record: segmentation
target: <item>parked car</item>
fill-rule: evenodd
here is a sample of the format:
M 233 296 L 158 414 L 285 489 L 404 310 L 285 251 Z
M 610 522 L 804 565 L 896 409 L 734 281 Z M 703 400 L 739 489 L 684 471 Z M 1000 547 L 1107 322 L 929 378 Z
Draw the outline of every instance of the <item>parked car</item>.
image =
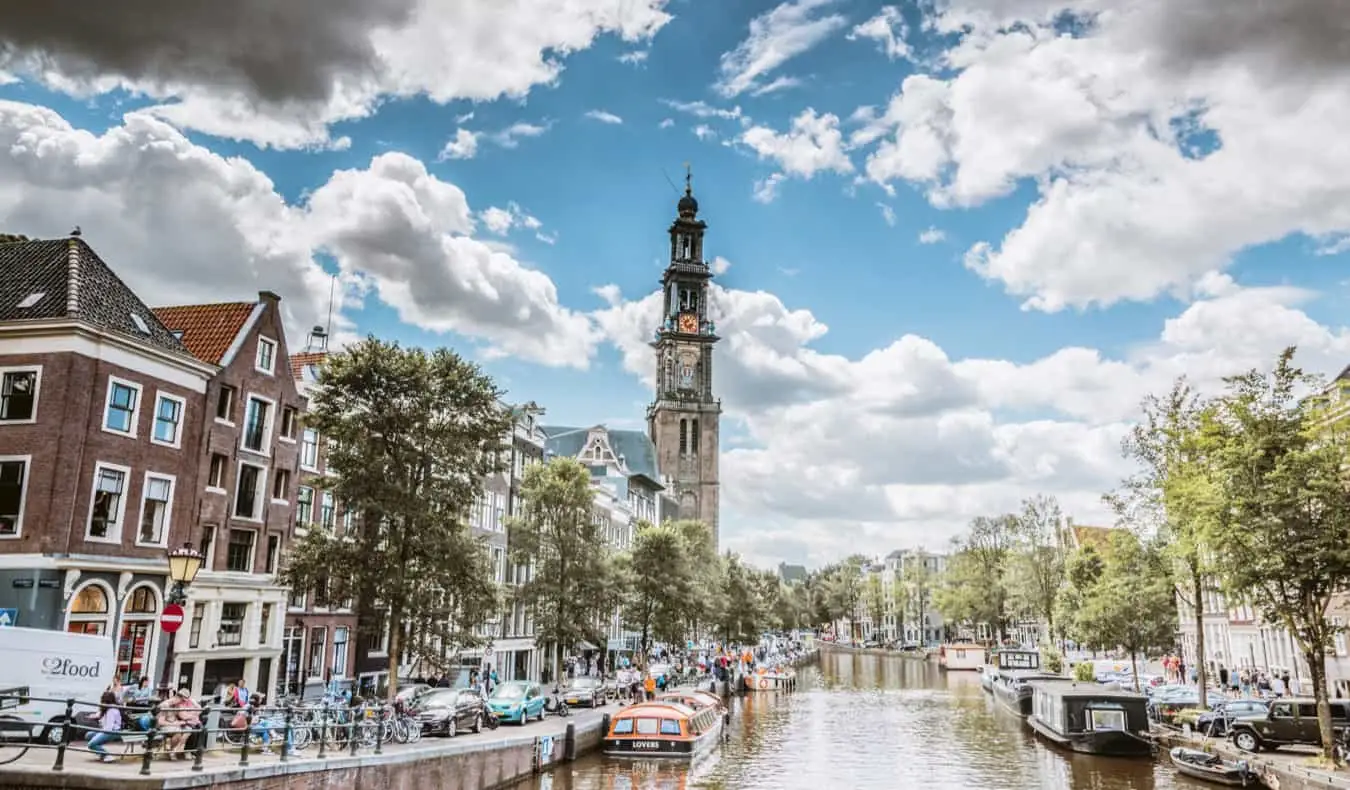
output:
M 511 681 L 500 684 L 493 692 L 487 701 L 489 712 L 500 720 L 513 722 L 524 725 L 532 718 L 544 719 L 546 699 L 537 684 L 521 681 Z
M 487 714 L 484 700 L 475 689 L 431 689 L 416 698 L 414 705 L 415 716 L 420 720 L 424 734 L 442 734 L 453 738 L 461 729 L 469 729 L 475 732 L 481 731 L 483 720 Z
M 415 684 L 400 685 L 395 698 L 396 702 L 400 702 L 412 708 L 417 699 L 428 692 L 436 689 L 428 684 L 422 683 L 413 683 Z
M 1321 745 L 1321 735 L 1315 700 L 1304 698 L 1273 700 L 1265 713 L 1234 718 L 1228 725 L 1234 746 L 1245 751 L 1273 750 L 1286 745 Z M 1350 724 L 1350 701 L 1333 700 L 1329 702 L 1331 709 L 1332 726 L 1337 736 Z
M 580 676 L 568 681 L 561 691 L 561 696 L 567 705 L 572 706 L 583 705 L 590 708 L 595 708 L 606 704 L 606 690 L 602 681 L 598 678 L 586 676 Z
M 1242 700 L 1230 700 L 1217 705 L 1212 711 L 1204 713 L 1198 717 L 1195 727 L 1196 731 L 1212 737 L 1221 737 L 1227 735 L 1229 722 L 1238 717 L 1262 716 L 1268 713 L 1269 703 L 1259 700 L 1240 699 Z

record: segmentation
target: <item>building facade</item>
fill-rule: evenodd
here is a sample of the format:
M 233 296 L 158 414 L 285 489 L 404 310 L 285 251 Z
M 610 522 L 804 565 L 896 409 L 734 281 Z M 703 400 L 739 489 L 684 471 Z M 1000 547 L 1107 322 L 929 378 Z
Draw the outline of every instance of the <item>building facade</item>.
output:
M 656 450 L 656 464 L 668 477 L 670 493 L 679 504 L 681 518 L 702 520 L 711 530 L 715 546 L 718 541 L 720 497 L 719 451 L 721 403 L 713 394 L 713 350 L 718 339 L 709 310 L 709 287 L 714 274 L 703 257 L 706 224 L 697 217 L 699 207 L 687 178 L 685 194 L 677 204 L 677 218 L 669 228 L 670 258 L 662 278 L 663 309 L 653 342 L 656 365 L 656 397 L 647 410 L 648 437 Z
M 288 594 L 275 578 L 292 531 L 299 476 L 301 419 L 306 405 L 293 379 L 278 295 L 264 290 L 255 301 L 156 308 L 155 315 L 199 359 L 217 368 L 207 387 L 196 478 L 201 482 L 191 490 L 197 524 L 193 541 L 206 559 L 194 583 L 189 588 L 185 627 L 175 649 L 179 675 L 196 696 L 212 697 L 227 684 L 241 680 L 251 689 L 271 694 L 284 676 L 279 662 Z
M 116 647 L 116 674 L 125 682 L 148 676 L 158 684 L 166 645 L 158 623 L 166 592 L 166 549 L 182 545 L 194 536 L 198 461 L 206 391 L 215 368 L 197 359 L 78 235 L 68 239 L 0 242 L 0 617 L 6 624 L 110 636 Z
M 504 587 L 504 609 L 497 638 L 492 642 L 492 654 L 486 659 L 496 667 L 500 679 L 537 680 L 541 677 L 543 657 L 535 642 L 534 624 L 525 605 L 510 595 L 511 588 L 527 582 L 531 570 L 528 564 L 511 563 L 508 556 L 505 570 Z M 547 437 L 539 420 L 546 412 L 536 404 L 532 402 L 515 408 L 511 441 L 511 457 L 507 504 L 507 518 L 519 516 L 522 508 L 521 487 L 527 468 L 544 461 Z

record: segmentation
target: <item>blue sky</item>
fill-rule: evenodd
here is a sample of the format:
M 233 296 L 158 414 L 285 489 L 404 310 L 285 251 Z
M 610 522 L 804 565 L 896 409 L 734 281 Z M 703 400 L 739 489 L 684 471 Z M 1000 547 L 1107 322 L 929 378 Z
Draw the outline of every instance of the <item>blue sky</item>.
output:
M 1335 373 L 1350 357 L 1343 317 L 1349 304 L 1347 173 L 1335 135 L 1348 91 L 1343 73 L 1303 82 L 1281 68 L 1279 42 L 1227 37 L 1221 54 L 1178 65 L 1158 2 L 1137 0 L 1099 18 L 1092 0 L 946 0 L 894 6 L 857 0 L 506 3 L 480 17 L 442 0 L 387 0 L 419 9 L 442 42 L 420 54 L 413 28 L 371 38 L 380 77 L 347 104 L 300 94 L 272 104 L 287 75 L 229 79 L 234 62 L 210 62 L 158 80 L 151 66 L 12 35 L 18 57 L 2 64 L 0 124 L 0 226 L 50 236 L 77 223 L 117 269 L 159 302 L 235 298 L 266 287 L 282 292 L 298 329 L 320 320 L 327 303 L 323 273 L 344 272 L 340 329 L 459 349 L 480 358 L 516 399 L 541 402 L 553 422 L 637 427 L 650 396 L 644 341 L 656 320 L 648 297 L 660 274 L 685 161 L 709 228 L 706 251 L 730 264 L 718 280 L 724 332 L 714 376 L 725 400 L 723 543 L 759 561 L 822 561 L 851 551 L 942 544 L 972 516 L 1016 508 L 1030 494 L 1053 493 L 1080 522 L 1107 519 L 1098 497 L 1129 469 L 1114 450 L 1141 397 L 1182 372 L 1205 382 L 1265 361 L 1284 343 L 1300 343 L 1311 367 Z M 340 62 L 313 69 L 322 84 L 370 67 Z M 513 226 L 498 234 L 486 212 L 495 207 Z M 452 156 L 446 144 L 468 135 L 477 145 Z M 1259 86 L 1246 65 L 1269 55 Z M 550 61 L 562 66 L 551 81 L 535 73 Z M 503 130 L 533 126 L 503 146 Z M 74 54 L 102 66 L 91 75 Z

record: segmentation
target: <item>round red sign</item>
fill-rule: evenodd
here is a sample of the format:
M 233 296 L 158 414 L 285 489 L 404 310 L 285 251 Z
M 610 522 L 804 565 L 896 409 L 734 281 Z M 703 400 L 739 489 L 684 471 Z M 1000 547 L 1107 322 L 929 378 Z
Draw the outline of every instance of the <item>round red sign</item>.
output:
M 184 621 L 184 610 L 180 605 L 171 603 L 165 606 L 162 614 L 160 620 L 161 629 L 167 633 L 173 633 L 179 630 Z

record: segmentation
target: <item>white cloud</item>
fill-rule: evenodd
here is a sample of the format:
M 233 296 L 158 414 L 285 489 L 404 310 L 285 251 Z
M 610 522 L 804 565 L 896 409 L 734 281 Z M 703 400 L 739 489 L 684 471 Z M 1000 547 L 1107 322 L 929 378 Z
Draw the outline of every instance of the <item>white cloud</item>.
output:
M 918 240 L 921 244 L 928 245 L 940 243 L 946 239 L 946 235 L 945 231 L 935 227 L 930 226 L 919 234 Z
M 675 122 L 672 118 L 664 118 L 657 126 L 662 129 L 666 129 L 674 126 Z
M 470 111 L 456 116 L 456 124 L 463 124 L 474 119 L 475 115 L 475 111 Z
M 1332 4 L 1295 0 L 1285 4 L 1196 2 L 1179 14 L 1175 4 L 1152 0 L 1112 3 L 1105 0 L 949 0 L 931 24 L 957 42 L 943 55 L 942 73 L 909 75 L 883 114 L 853 137 L 857 145 L 886 136 L 866 160 L 865 175 L 880 185 L 903 179 L 924 185 L 935 206 L 976 206 L 1006 195 L 1022 182 L 1035 182 L 1039 195 L 1020 224 L 1002 238 L 976 242 L 965 255 L 968 267 L 1024 299 L 1027 308 L 1049 311 L 1186 293 L 1200 277 L 1227 266 L 1238 251 L 1298 234 L 1331 240 L 1350 231 L 1350 150 L 1340 143 L 1342 129 L 1350 125 L 1350 61 L 1328 40 Z M 1082 15 L 1070 36 L 1062 23 L 1064 11 Z
M 338 170 L 299 204 L 288 204 L 267 177 L 242 157 L 222 157 L 193 143 L 171 126 L 143 113 L 132 113 L 100 135 L 73 128 L 53 110 L 0 100 L 0 213 L 9 229 L 35 236 L 62 236 L 77 219 L 87 240 L 151 305 L 251 297 L 264 288 L 281 293 L 288 326 L 301 338 L 305 329 L 324 320 L 330 278 L 316 260 L 320 251 L 332 254 L 346 283 L 356 283 L 396 310 L 404 321 L 434 331 L 452 330 L 483 343 L 487 354 L 510 354 L 545 364 L 586 367 L 598 340 L 589 318 L 560 306 L 553 283 L 500 248 L 473 237 L 473 213 L 462 190 L 431 175 L 422 163 L 398 152 L 377 156 L 363 169 Z M 518 225 L 538 232 L 537 222 L 511 203 Z M 345 333 L 353 326 L 339 304 L 336 326 Z
M 480 134 L 460 127 L 451 140 L 447 141 L 440 154 L 440 159 L 472 159 L 477 153 Z
M 757 97 L 801 86 L 803 81 L 798 77 L 780 76 L 767 83 L 752 90 L 751 95 Z
M 894 209 L 888 204 L 877 202 L 876 205 L 881 212 L 883 219 L 889 227 L 895 227 L 897 219 Z
M 700 124 L 693 127 L 691 131 L 699 140 L 706 140 L 716 138 L 718 133 L 706 124 Z
M 908 59 L 913 55 L 907 40 L 909 29 L 898 6 L 884 6 L 874 17 L 854 27 L 848 36 L 849 40 L 866 39 L 876 41 L 881 51 L 891 60 Z
M 493 206 L 481 212 L 479 218 L 490 232 L 500 236 L 506 236 L 513 228 L 522 228 L 538 232 L 542 227 L 542 222 L 522 209 L 516 202 L 511 201 L 505 209 Z
M 541 125 L 525 122 L 518 122 L 490 136 L 491 141 L 504 148 L 513 149 L 518 147 L 520 139 L 537 137 L 542 135 L 550 128 L 551 124 L 547 123 Z
M 711 304 L 719 336 L 715 388 L 726 410 L 724 437 L 733 428 L 748 439 L 722 452 L 723 545 L 764 563 L 783 559 L 824 563 L 843 555 L 837 535 L 848 530 L 850 551 L 880 553 L 901 546 L 941 546 L 974 516 L 1002 512 L 1036 491 L 1054 495 L 1079 522 L 1111 523 L 1100 497 L 1131 470 L 1118 447 L 1145 394 L 1166 390 L 1175 376 L 1185 373 L 1201 388 L 1215 392 L 1223 375 L 1270 363 L 1285 344 L 1300 345 L 1300 363 L 1313 370 L 1336 372 L 1350 356 L 1350 328 L 1333 329 L 1317 324 L 1298 307 L 1310 294 L 1294 288 L 1241 288 L 1224 276 L 1207 278 L 1203 297 L 1161 327 L 1157 339 L 1118 359 L 1093 349 L 1069 347 L 1025 364 L 986 359 L 952 360 L 933 342 L 911 334 L 854 359 L 812 349 L 828 329 L 808 311 L 790 309 L 772 294 L 714 288 Z M 625 302 L 616 286 L 599 289 L 608 305 L 595 313 L 599 325 L 621 351 L 624 368 L 650 385 L 653 365 L 648 340 L 661 295 Z
M 649 54 L 649 50 L 636 50 L 624 53 L 617 58 L 620 62 L 631 65 L 637 65 L 644 64 L 648 60 Z
M 719 276 L 725 274 L 731 266 L 731 263 L 725 258 L 721 256 L 715 256 L 709 263 L 709 267 L 715 276 Z
M 755 126 L 746 130 L 739 139 L 762 159 L 772 159 L 782 168 L 782 172 L 769 177 L 756 186 L 756 199 L 768 203 L 775 196 L 777 187 L 786 176 L 794 176 L 809 179 L 822 170 L 844 174 L 853 171 L 853 166 L 844 150 L 844 142 L 837 117 L 831 114 L 817 115 L 814 109 L 809 108 L 793 119 L 789 131 L 781 134 L 767 127 Z
M 588 118 L 607 124 L 623 124 L 623 119 L 619 116 L 604 110 L 588 110 L 584 115 Z
M 136 13 L 106 11 L 74 0 L 35 5 L 6 20 L 8 70 L 38 77 L 50 87 L 83 96 L 119 88 L 164 101 L 148 111 L 186 129 L 283 148 L 328 146 L 331 123 L 370 116 L 384 99 L 422 96 L 440 105 L 459 99 L 488 101 L 503 97 L 522 98 L 535 86 L 556 83 L 563 69 L 563 55 L 588 48 L 600 35 L 615 35 L 632 45 L 649 40 L 672 17 L 663 10 L 667 0 L 515 0 L 495 4 L 454 0 L 386 0 L 382 2 L 294 3 L 248 2 L 233 5 L 227 22 L 188 3 L 152 25 Z
M 790 0 L 750 20 L 748 36 L 735 49 L 722 55 L 720 66 L 720 77 L 715 87 L 722 96 L 729 98 L 760 88 L 760 81 L 789 60 L 811 49 L 847 24 L 846 18 L 836 13 L 817 14 L 835 4 L 837 0 Z
M 661 103 L 679 112 L 689 114 L 699 118 L 715 118 L 725 120 L 734 120 L 747 121 L 739 105 L 729 108 L 720 108 L 701 101 L 686 102 L 662 98 Z

